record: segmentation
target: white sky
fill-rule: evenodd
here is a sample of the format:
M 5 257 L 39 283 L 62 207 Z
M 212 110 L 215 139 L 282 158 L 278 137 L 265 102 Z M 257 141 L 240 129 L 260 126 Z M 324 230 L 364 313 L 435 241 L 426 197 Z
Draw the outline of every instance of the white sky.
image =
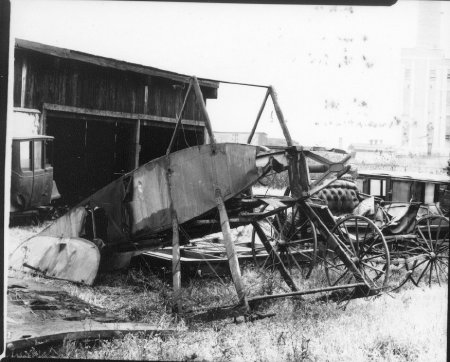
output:
M 48 44 L 207 78 L 275 85 L 292 137 L 304 144 L 312 144 L 316 121 L 323 126 L 333 122 L 386 122 L 398 114 L 400 49 L 415 46 L 417 30 L 418 1 L 402 1 L 391 7 L 361 7 L 297 5 L 262 5 L 95 1 L 64 1 L 12 0 L 11 36 Z M 207 102 L 214 131 L 250 131 L 265 91 L 261 89 L 222 85 L 219 89 L 219 100 Z M 274 136 L 281 136 L 276 119 L 269 109 L 264 115 L 264 121 L 259 131 L 265 131 Z M 324 109 L 325 100 L 339 102 L 339 109 Z M 450 24 L 449 4 L 445 4 L 443 15 Z M 447 52 L 450 48 L 448 37 L 444 37 L 444 47 Z M 345 65 L 345 55 L 349 57 L 350 63 Z M 367 107 L 360 106 L 361 101 L 367 102 Z

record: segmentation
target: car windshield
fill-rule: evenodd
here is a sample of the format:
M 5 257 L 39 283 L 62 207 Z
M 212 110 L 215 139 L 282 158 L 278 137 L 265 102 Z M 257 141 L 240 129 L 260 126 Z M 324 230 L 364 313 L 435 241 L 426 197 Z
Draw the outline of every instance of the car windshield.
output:
M 31 156 L 30 141 L 24 141 L 20 142 L 20 166 L 23 171 L 29 171 L 31 168 Z

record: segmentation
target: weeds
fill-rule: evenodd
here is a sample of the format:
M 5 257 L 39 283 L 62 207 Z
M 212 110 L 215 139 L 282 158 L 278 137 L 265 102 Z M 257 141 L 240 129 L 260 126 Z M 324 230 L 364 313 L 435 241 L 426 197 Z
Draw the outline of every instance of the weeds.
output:
M 162 328 L 177 326 L 177 330 L 173 335 L 149 334 L 126 334 L 122 339 L 100 340 L 88 343 L 66 341 L 62 346 L 49 348 L 34 348 L 15 354 L 15 357 L 98 359 L 214 361 L 434 361 L 446 361 L 447 285 L 414 289 L 410 282 L 390 296 L 385 294 L 377 298 L 364 298 L 351 301 L 344 312 L 336 303 L 316 299 L 319 295 L 307 296 L 303 299 L 290 298 L 262 301 L 257 307 L 261 313 L 276 313 L 275 317 L 235 325 L 231 318 L 206 322 L 176 321 L 171 313 L 172 290 L 170 285 L 147 269 L 131 267 L 128 271 L 99 276 L 95 286 L 89 287 L 38 278 L 42 282 L 59 286 L 71 294 L 97 306 L 111 310 L 129 320 L 149 323 Z M 183 291 L 183 305 L 187 311 L 198 311 L 206 307 L 221 306 L 238 302 L 231 278 L 215 279 L 204 278 L 186 281 Z M 250 296 L 287 291 L 278 273 L 262 271 L 250 266 L 243 271 L 243 279 Z M 308 280 L 303 279 L 300 271 L 294 271 L 293 276 L 299 288 L 304 289 L 328 285 L 323 272 L 319 265 Z M 243 235 L 247 230 L 239 230 Z

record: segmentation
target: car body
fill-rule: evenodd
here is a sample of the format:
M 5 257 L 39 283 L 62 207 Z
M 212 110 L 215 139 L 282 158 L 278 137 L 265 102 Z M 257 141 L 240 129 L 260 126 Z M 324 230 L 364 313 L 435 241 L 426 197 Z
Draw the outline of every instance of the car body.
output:
M 51 163 L 52 157 L 52 142 L 54 138 L 50 136 L 40 135 L 35 135 L 24 137 L 14 137 L 12 141 L 11 185 L 10 200 L 12 213 L 25 211 L 34 209 L 48 205 L 54 200 L 60 197 L 56 184 L 53 179 L 53 167 Z

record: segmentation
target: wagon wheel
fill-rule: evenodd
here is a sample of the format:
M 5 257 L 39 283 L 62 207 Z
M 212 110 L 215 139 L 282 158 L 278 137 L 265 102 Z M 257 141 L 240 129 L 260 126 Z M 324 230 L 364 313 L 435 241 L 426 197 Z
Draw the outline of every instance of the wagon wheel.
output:
M 447 281 L 448 277 L 449 239 L 449 219 L 439 215 L 428 215 L 418 220 L 415 230 L 416 238 L 411 240 L 408 244 L 407 250 L 409 258 L 406 259 L 405 266 L 408 272 L 409 279 L 417 286 L 423 283 L 431 286 L 432 282 L 437 281 L 440 286 L 442 280 Z
M 256 265 L 261 268 L 284 268 L 291 276 L 293 273 L 293 269 L 300 269 L 307 279 L 313 270 L 317 257 L 317 234 L 315 226 L 308 217 L 300 215 L 297 207 L 290 207 L 274 215 L 253 223 L 252 242 L 253 258 Z M 263 244 L 267 253 L 262 259 L 256 249 L 258 242 Z M 267 208 L 264 206 L 261 212 Z M 270 243 L 270 246 L 265 243 Z
M 385 287 L 389 276 L 390 258 L 387 244 L 383 235 L 376 225 L 366 217 L 360 216 L 347 216 L 337 222 L 331 231 L 340 247 L 344 250 L 348 258 L 352 260 L 366 282 L 372 290 L 378 290 Z M 325 270 L 328 282 L 332 286 L 336 286 L 358 282 L 357 277 L 346 266 L 336 252 L 337 246 L 328 241 L 325 253 Z

